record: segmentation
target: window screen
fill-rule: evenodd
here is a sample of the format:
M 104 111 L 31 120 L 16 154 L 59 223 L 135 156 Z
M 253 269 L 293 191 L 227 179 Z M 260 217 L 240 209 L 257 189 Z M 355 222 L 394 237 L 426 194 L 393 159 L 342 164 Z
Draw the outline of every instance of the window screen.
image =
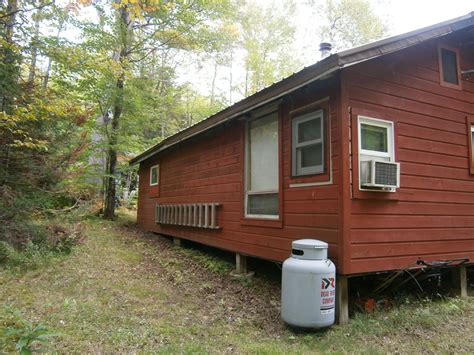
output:
M 278 117 L 276 112 L 250 122 L 248 129 L 247 156 L 248 161 L 247 164 L 248 171 L 247 176 L 247 214 L 254 215 L 267 215 L 278 216 L 278 192 L 279 174 L 278 151 Z
M 441 48 L 441 57 L 442 69 L 443 81 L 456 85 L 459 84 L 458 79 L 457 56 L 456 52 L 449 50 L 445 48 Z
M 365 150 L 375 151 L 380 152 L 388 152 L 388 137 L 387 128 L 383 127 L 366 124 L 361 124 L 361 148 Z
M 267 193 L 265 194 L 254 194 L 248 196 L 248 214 L 255 215 L 278 215 L 278 193 Z

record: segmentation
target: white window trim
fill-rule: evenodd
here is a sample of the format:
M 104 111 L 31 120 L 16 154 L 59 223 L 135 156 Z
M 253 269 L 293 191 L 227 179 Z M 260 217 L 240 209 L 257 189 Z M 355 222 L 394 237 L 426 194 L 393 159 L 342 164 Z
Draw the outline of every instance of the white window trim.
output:
M 366 189 L 362 188 L 360 184 L 361 178 L 361 172 L 360 165 L 361 161 L 372 160 L 366 157 L 375 158 L 377 161 L 377 158 L 386 158 L 390 162 L 395 162 L 395 152 L 394 125 L 393 121 L 384 120 L 382 119 L 359 115 L 358 118 L 358 160 L 359 164 L 358 171 L 358 187 L 360 191 L 366 191 L 379 192 L 376 190 Z M 387 129 L 387 152 L 388 153 L 362 149 L 361 132 L 361 125 L 363 124 L 371 125 L 375 126 L 382 127 Z M 365 159 L 361 160 L 361 156 L 365 156 Z
M 392 121 L 383 120 L 381 119 L 364 116 L 358 116 L 358 145 L 359 155 L 367 155 L 377 157 L 389 158 L 389 161 L 393 162 L 395 160 L 394 151 L 394 126 Z M 361 128 L 362 124 L 380 127 L 387 129 L 387 152 L 382 152 L 362 149 L 361 132 Z
M 324 110 L 320 109 L 320 110 L 313 112 L 297 117 L 292 120 L 292 176 L 302 176 L 323 173 L 325 168 L 325 136 L 324 127 L 325 129 L 324 120 Z M 317 166 L 307 167 L 305 168 L 297 166 L 297 154 L 298 148 L 300 148 L 311 145 L 317 144 L 322 143 L 322 164 Z M 301 143 L 298 142 L 298 128 L 299 124 L 312 120 L 320 117 L 321 131 L 321 138 Z
M 150 169 L 150 186 L 154 186 L 159 184 L 160 178 L 160 166 L 158 163 L 157 165 L 151 166 Z M 157 182 L 155 183 L 152 182 L 152 171 L 155 167 L 157 171 Z
M 249 195 L 268 194 L 279 194 L 280 193 L 279 189 L 274 190 L 260 191 L 254 191 L 248 190 L 250 177 L 250 150 L 249 146 L 250 128 L 250 122 L 264 117 L 271 114 L 276 111 L 266 112 L 263 116 L 256 117 L 251 120 L 246 122 L 245 129 L 245 183 L 244 181 L 245 189 L 244 210 L 244 214 L 245 218 L 267 219 L 272 220 L 279 220 L 280 216 L 279 214 L 275 215 L 259 214 L 248 214 L 248 199 Z M 278 128 L 279 126 L 279 116 L 277 112 L 277 116 Z M 280 139 L 280 135 L 278 130 L 278 140 Z M 280 171 L 278 171 L 278 179 L 279 180 Z M 280 159 L 280 155 L 278 151 L 278 159 Z M 281 183 L 278 181 L 278 187 Z

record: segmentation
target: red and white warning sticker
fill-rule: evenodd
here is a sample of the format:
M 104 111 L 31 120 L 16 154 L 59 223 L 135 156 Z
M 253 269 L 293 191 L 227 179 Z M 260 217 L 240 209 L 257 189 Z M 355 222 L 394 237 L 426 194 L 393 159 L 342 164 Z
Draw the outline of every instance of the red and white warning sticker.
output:
M 323 277 L 321 280 L 321 289 L 320 293 L 321 299 L 321 315 L 330 314 L 334 312 L 335 298 L 335 277 Z

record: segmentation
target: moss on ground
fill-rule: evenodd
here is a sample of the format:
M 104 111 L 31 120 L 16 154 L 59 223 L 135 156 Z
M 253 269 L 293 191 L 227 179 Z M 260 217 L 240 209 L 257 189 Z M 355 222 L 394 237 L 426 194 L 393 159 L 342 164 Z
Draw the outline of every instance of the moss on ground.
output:
M 348 325 L 312 332 L 295 331 L 285 326 L 279 319 L 279 285 L 264 278 L 256 278 L 251 285 L 243 285 L 229 276 L 231 264 L 198 251 L 174 248 L 168 240 L 141 232 L 133 226 L 130 215 L 122 216 L 118 222 L 109 222 L 94 218 L 85 221 L 87 238 L 84 244 L 78 247 L 67 257 L 55 258 L 31 271 L 19 273 L 12 270 L 0 270 L 0 346 L 6 351 L 14 351 L 16 338 L 5 330 L 24 327 L 26 321 L 33 325 L 43 324 L 50 332 L 61 334 L 50 339 L 49 349 L 61 352 L 123 352 L 146 351 L 173 353 L 243 352 L 248 353 L 373 352 L 377 353 L 396 352 L 408 353 L 429 352 L 474 352 L 474 300 L 449 299 L 435 302 L 426 300 L 406 304 L 388 311 L 356 315 Z

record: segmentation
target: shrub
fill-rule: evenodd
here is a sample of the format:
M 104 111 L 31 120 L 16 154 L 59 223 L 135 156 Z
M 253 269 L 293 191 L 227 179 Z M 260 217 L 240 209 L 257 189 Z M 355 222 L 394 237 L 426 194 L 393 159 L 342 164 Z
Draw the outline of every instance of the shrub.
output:
M 71 252 L 74 246 L 82 243 L 84 239 L 84 236 L 82 232 L 82 226 L 79 222 L 71 227 L 57 224 L 53 224 L 48 227 L 49 231 L 47 241 L 48 244 L 51 249 L 58 252 L 69 253 Z
M 42 219 L 38 219 L 37 211 L 31 205 L 31 200 L 20 193 L 16 193 L 4 186 L 0 188 L 0 264 L 7 264 L 11 266 L 23 266 L 29 268 L 35 267 L 43 257 L 52 253 L 70 253 L 75 245 L 80 244 L 83 240 L 82 226 L 77 223 L 71 223 L 72 219 L 64 218 L 63 214 L 56 214 L 52 222 L 42 215 Z

